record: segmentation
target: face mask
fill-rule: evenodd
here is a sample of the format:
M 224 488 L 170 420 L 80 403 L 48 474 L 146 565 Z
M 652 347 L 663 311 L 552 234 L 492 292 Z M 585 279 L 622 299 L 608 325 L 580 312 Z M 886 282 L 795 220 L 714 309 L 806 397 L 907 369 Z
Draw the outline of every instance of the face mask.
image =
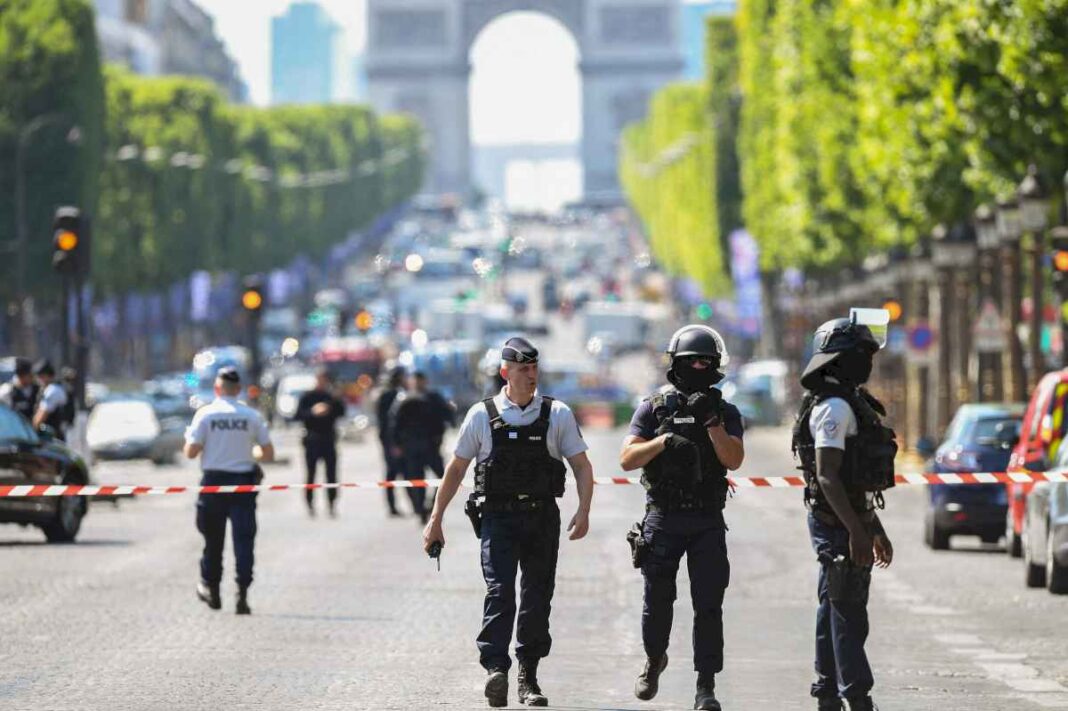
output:
M 856 385 L 862 385 L 869 380 L 873 367 L 873 358 L 871 354 L 861 351 L 850 351 L 841 354 L 836 362 L 836 374 L 845 382 Z
M 707 390 L 717 383 L 721 381 L 724 376 L 714 368 L 696 369 L 682 362 L 674 364 L 669 372 L 669 378 L 679 389 L 689 393 L 699 392 Z

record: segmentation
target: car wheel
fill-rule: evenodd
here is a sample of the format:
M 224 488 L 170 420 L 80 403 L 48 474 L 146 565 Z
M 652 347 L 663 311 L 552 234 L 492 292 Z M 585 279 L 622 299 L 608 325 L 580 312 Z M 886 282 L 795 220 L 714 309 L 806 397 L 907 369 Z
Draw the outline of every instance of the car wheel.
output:
M 1039 588 L 1044 586 L 1046 582 L 1046 570 L 1045 566 L 1034 564 L 1033 559 L 1030 538 L 1025 528 L 1022 544 L 1022 553 L 1024 564 L 1026 586 L 1030 588 Z
M 42 525 L 41 528 L 49 543 L 68 543 L 74 541 L 80 529 L 81 523 L 87 510 L 88 502 L 85 497 L 62 496 L 59 500 L 56 515 L 53 521 Z
M 1051 525 L 1049 533 L 1047 537 L 1047 558 L 1045 570 L 1046 584 L 1050 593 L 1057 594 L 1068 594 L 1068 568 L 1062 566 L 1057 563 L 1054 553 L 1054 537 Z
M 1006 552 L 1013 558 L 1018 558 L 1022 557 L 1023 553 L 1021 536 L 1016 533 L 1013 523 L 1011 510 L 1006 516 L 1006 530 L 1005 534 L 1006 540 Z
M 927 529 L 926 536 L 928 544 L 932 550 L 941 551 L 950 549 L 950 534 L 938 525 L 935 521 L 932 513 L 926 525 Z

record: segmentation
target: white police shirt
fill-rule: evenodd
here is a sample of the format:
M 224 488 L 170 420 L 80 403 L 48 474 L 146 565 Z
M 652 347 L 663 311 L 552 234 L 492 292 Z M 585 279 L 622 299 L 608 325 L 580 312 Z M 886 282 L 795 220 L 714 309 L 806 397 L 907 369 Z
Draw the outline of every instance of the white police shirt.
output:
M 557 459 L 567 459 L 587 451 L 588 446 L 583 439 L 573 413 L 565 403 L 554 399 L 551 406 L 548 431 L 546 437 L 549 455 Z M 478 402 L 470 408 L 460 428 L 454 451 L 456 457 L 480 462 L 488 458 L 492 450 L 492 436 L 489 416 L 484 403 Z M 531 402 L 524 408 L 511 401 L 503 389 L 492 399 L 504 423 L 510 426 L 524 426 L 533 424 L 541 414 L 542 396 L 536 391 Z
M 186 432 L 185 439 L 187 444 L 197 444 L 202 446 L 201 465 L 203 470 L 243 473 L 251 471 L 256 464 L 252 456 L 252 447 L 257 444 L 264 446 L 271 443 L 267 425 L 257 411 L 231 397 L 217 397 L 213 402 L 199 409 L 195 414 Z
M 57 383 L 52 382 L 44 389 L 39 406 L 46 414 L 51 414 L 55 412 L 66 405 L 68 400 L 65 389 Z
M 809 420 L 809 426 L 816 448 L 829 448 L 845 450 L 846 446 L 846 438 L 858 434 L 858 426 L 856 416 L 848 402 L 841 398 L 834 397 L 824 400 L 813 407 Z

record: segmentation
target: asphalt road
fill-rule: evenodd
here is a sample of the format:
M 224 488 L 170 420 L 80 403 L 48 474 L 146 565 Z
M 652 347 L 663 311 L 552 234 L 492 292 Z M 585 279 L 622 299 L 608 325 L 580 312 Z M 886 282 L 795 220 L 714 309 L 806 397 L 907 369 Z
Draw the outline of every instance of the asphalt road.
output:
M 130 500 L 93 507 L 77 545 L 48 546 L 36 530 L 0 526 L 0 709 L 330 709 L 483 708 L 475 644 L 484 590 L 474 538 L 458 504 L 449 511 L 441 573 L 422 553 L 416 520 L 386 518 L 381 491 L 344 491 L 338 519 L 308 518 L 298 493 L 262 494 L 252 617 L 234 616 L 229 551 L 222 612 L 211 612 L 194 598 L 200 539 L 193 526 L 193 498 L 185 496 Z M 870 651 L 877 678 L 876 699 L 883 710 L 1022 710 L 1068 707 L 1068 647 L 1064 632 L 1068 600 L 1024 588 L 1021 564 L 975 542 L 948 553 L 933 553 L 921 546 L 922 490 L 891 491 L 885 521 L 898 550 L 894 567 L 874 574 Z M 643 494 L 635 487 L 598 487 L 589 538 L 563 544 L 553 616 L 555 647 L 540 671 L 544 689 L 557 709 L 690 709 L 694 678 L 689 661 L 690 616 L 685 581 L 680 581 L 671 662 L 655 702 L 636 701 L 630 690 L 643 661 L 640 637 L 641 578 L 629 563 L 624 532 L 641 514 Z M 727 504 L 732 580 L 726 603 L 727 666 L 717 685 L 725 709 L 778 711 L 815 708 L 809 697 L 816 569 L 806 536 L 800 492 L 745 489 Z M 790 470 L 785 429 L 750 432 L 745 474 L 781 474 Z M 99 483 L 192 483 L 194 468 L 106 463 L 94 472 Z M 381 474 L 376 449 L 370 442 L 343 449 L 343 478 L 370 481 Z M 586 432 L 598 474 L 613 474 L 622 431 Z M 296 464 L 270 468 L 272 481 L 298 481 L 302 475 Z M 296 455 L 292 433 L 279 436 L 283 454 Z M 561 505 L 566 522 L 576 503 L 571 490 Z

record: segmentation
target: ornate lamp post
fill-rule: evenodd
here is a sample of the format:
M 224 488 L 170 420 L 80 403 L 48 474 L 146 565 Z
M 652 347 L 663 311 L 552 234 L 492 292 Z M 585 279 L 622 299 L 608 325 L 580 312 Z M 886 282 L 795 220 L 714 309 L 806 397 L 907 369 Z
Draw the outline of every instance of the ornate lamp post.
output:
M 1042 349 L 1043 301 L 1046 276 L 1043 262 L 1048 209 L 1047 194 L 1040 180 L 1037 167 L 1032 163 L 1017 190 L 1020 208 L 1019 214 L 1021 231 L 1029 235 L 1028 255 L 1030 259 L 1029 274 L 1031 309 L 1028 344 L 1028 355 L 1030 363 L 1028 384 L 1029 390 L 1034 388 L 1046 369 L 1045 357 Z
M 1022 320 L 1021 309 L 1020 243 L 1021 231 L 1019 216 L 1019 205 L 1015 197 L 999 199 L 996 216 L 1001 248 L 1001 261 L 1004 273 L 1002 299 L 1002 312 L 1007 331 L 1008 347 L 1004 352 L 1003 367 L 1005 374 L 1005 395 L 1007 400 L 1016 402 L 1024 400 L 1026 395 L 1026 380 L 1023 362 L 1023 350 L 1018 336 L 1017 329 Z
M 1001 277 L 1001 262 L 998 257 L 999 233 L 994 212 L 988 205 L 982 204 L 975 211 L 974 221 L 979 255 L 978 263 L 979 315 L 994 314 L 1001 320 L 1001 300 L 998 288 Z M 976 344 L 978 367 L 978 399 L 982 402 L 997 402 L 1003 399 L 1004 388 L 1001 349 L 991 348 L 991 344 L 977 339 Z

